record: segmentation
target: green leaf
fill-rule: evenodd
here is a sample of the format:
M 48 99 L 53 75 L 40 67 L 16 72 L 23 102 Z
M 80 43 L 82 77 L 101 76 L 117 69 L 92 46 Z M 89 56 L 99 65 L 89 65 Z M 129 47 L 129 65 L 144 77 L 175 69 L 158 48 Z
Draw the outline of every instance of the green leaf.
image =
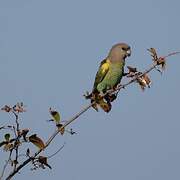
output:
M 4 135 L 5 140 L 8 141 L 9 141 L 10 137 L 10 134 L 8 133 Z
M 60 122 L 60 118 L 61 120 L 59 112 L 55 111 L 50 108 L 49 111 L 51 115 L 53 118 L 53 119 L 56 123 L 57 124 L 61 123 Z

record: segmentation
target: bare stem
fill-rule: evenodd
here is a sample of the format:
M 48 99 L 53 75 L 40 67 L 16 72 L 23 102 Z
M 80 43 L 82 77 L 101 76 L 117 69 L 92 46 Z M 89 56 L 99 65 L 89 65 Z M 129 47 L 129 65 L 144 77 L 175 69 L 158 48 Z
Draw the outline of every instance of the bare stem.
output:
M 49 159 L 53 157 L 57 154 L 64 148 L 65 144 L 65 141 L 64 143 L 56 152 L 52 154 L 47 157 Z
M 12 151 L 10 151 L 9 156 L 7 161 L 6 159 L 6 162 L 3 168 L 0 178 L 0 180 L 2 180 L 3 177 L 6 169 L 8 165 L 9 161 L 10 163 Z
M 14 166 L 14 170 L 12 171 L 15 171 L 17 166 L 18 161 L 19 149 L 18 151 L 19 147 L 18 145 L 19 143 L 19 130 L 20 132 L 19 125 L 19 117 L 17 113 L 13 111 L 12 111 L 15 116 L 16 127 L 15 131 L 16 129 L 15 135 L 16 133 L 16 139 L 15 143 L 14 143 L 16 147 L 15 148 L 15 157 Z

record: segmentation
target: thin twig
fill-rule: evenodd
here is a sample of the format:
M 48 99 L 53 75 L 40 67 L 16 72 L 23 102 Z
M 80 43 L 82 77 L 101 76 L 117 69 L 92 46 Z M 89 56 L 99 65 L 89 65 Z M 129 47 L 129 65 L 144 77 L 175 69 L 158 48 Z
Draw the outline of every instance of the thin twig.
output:
M 11 160 L 11 156 L 12 152 L 11 150 L 9 154 L 8 160 L 6 160 L 6 162 L 3 168 L 0 178 L 0 180 L 2 180 L 3 177 L 6 169 L 10 160 Z
M 10 125 L 5 125 L 7 126 L 2 126 L 1 125 L 0 130 L 4 130 L 8 129 L 13 130 L 13 127 Z
M 169 53 L 169 54 L 163 57 L 164 58 L 165 58 L 175 55 L 180 54 L 180 51 L 176 51 L 176 52 Z
M 16 134 L 15 132 L 16 136 L 16 140 L 14 144 L 15 144 L 15 153 L 14 168 L 14 172 L 16 169 L 18 161 L 18 157 L 19 153 L 18 154 L 19 148 L 19 144 L 18 146 L 19 142 L 19 130 L 20 132 L 19 125 L 19 121 L 18 123 L 19 118 L 18 114 L 16 112 L 12 111 L 15 116 L 16 128 Z
M 47 157 L 49 159 L 53 157 L 61 151 L 64 147 L 66 143 L 64 141 L 64 144 L 54 153 Z
M 19 121 L 18 123 L 19 117 L 16 112 L 12 111 L 12 113 L 13 113 L 15 117 L 16 127 L 16 135 L 18 138 L 19 128 Z

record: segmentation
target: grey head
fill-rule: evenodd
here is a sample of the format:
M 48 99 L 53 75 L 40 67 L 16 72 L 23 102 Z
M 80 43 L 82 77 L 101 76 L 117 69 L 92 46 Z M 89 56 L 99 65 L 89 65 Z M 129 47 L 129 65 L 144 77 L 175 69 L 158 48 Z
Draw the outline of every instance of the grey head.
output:
M 114 47 L 113 45 L 109 53 L 107 58 L 112 62 L 123 61 L 127 58 L 125 57 L 129 57 L 131 54 L 131 49 L 129 45 L 125 43 L 117 43 L 119 44 L 115 44 Z

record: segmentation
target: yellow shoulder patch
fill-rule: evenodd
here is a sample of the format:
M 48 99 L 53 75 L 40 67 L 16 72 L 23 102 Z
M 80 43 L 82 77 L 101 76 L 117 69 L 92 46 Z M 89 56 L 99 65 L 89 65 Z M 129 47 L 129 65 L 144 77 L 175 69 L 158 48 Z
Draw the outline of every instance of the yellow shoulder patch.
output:
M 108 61 L 107 59 L 106 62 L 102 64 L 101 69 L 102 69 L 102 73 L 106 73 L 104 72 L 108 71 L 110 63 L 109 59 Z

